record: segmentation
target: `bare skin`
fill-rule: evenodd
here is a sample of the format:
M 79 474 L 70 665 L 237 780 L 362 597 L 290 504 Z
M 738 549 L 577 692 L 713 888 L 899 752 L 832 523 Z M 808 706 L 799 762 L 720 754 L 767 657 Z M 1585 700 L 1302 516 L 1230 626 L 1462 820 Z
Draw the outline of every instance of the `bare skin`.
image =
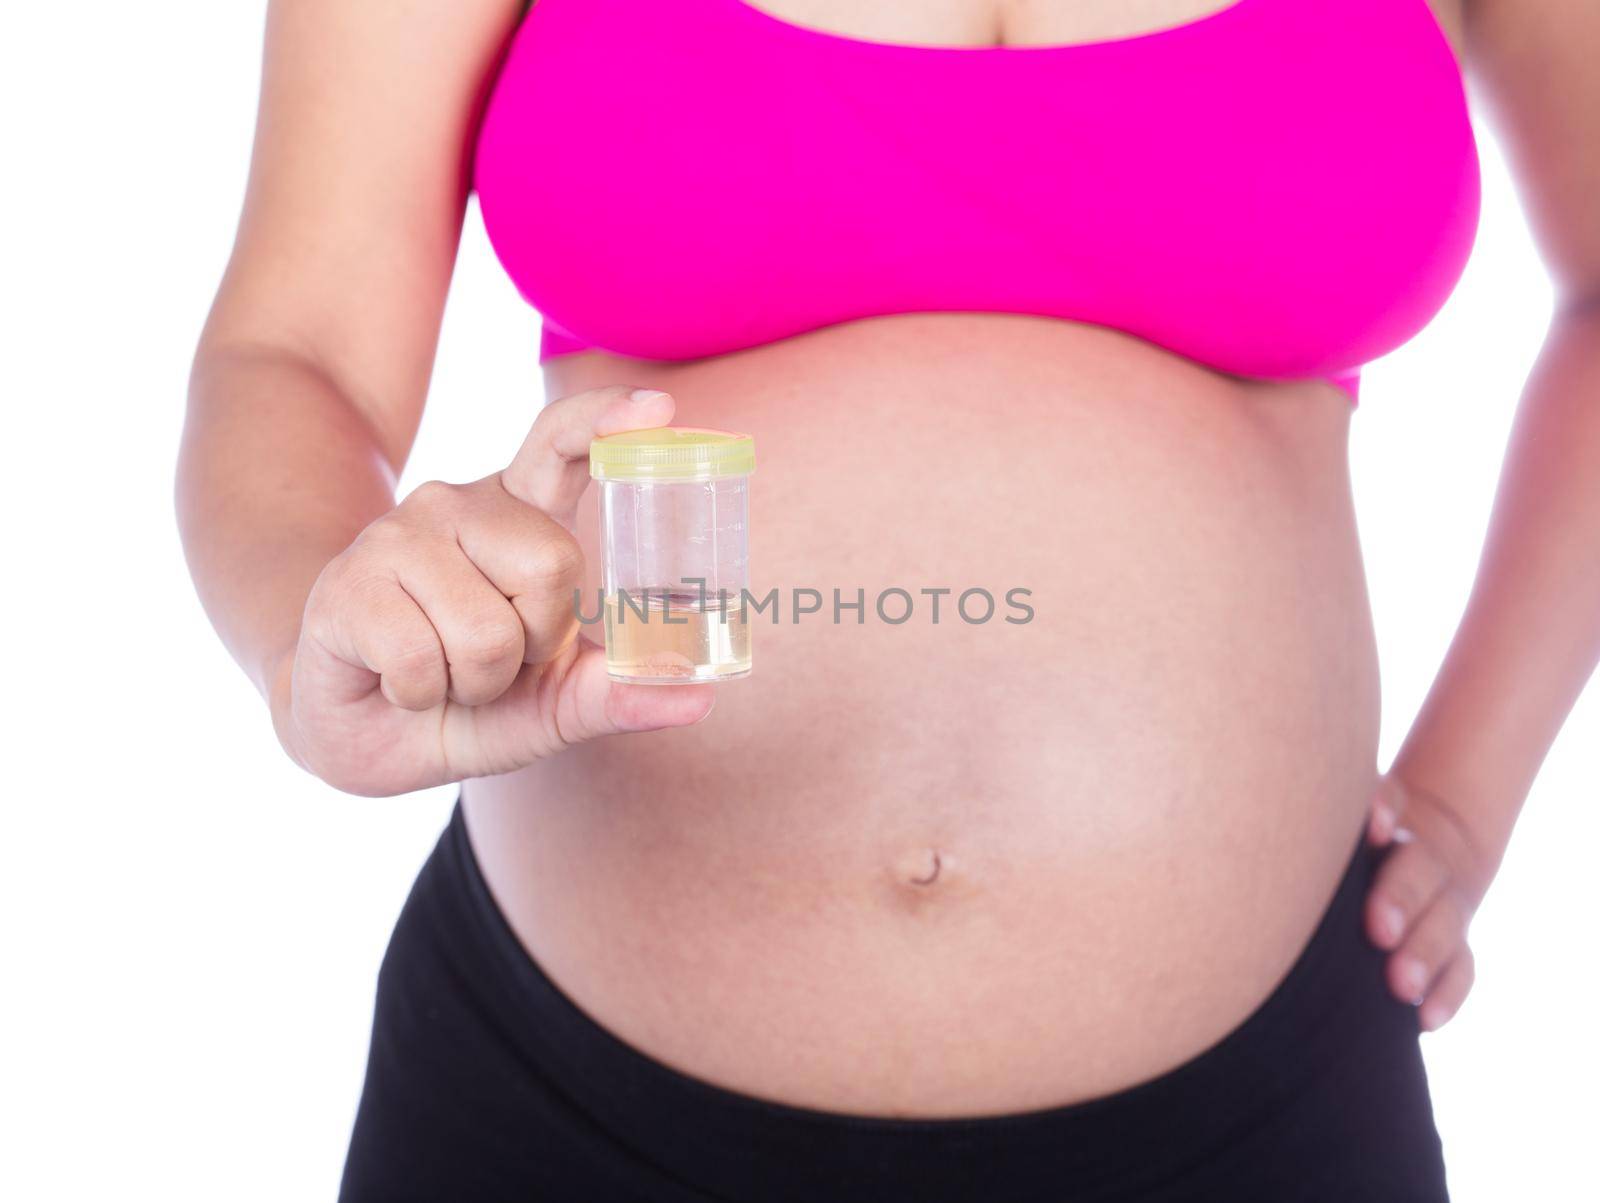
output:
M 341 789 L 385 794 L 461 778 L 474 847 L 513 929 L 550 975 L 598 1020 L 652 1056 L 732 1089 L 807 1105 L 879 1114 L 976 1115 L 1077 1101 L 1159 1074 L 1218 1039 L 1273 989 L 1315 925 L 1357 838 L 1403 839 L 1368 903 L 1372 937 L 1391 950 L 1391 986 L 1434 1028 L 1455 1013 L 1472 981 L 1465 933 L 1544 755 L 1600 653 L 1600 222 L 1600 85 L 1582 66 L 1600 41 L 1600 17 L 1581 1 L 1443 0 L 1436 11 L 1509 150 L 1561 302 L 1521 406 L 1474 595 L 1435 688 L 1390 772 L 1377 775 L 1378 674 L 1346 467 L 1349 402 L 1327 383 L 1263 384 L 1222 376 L 1117 332 L 1053 319 L 987 314 L 904 314 L 851 323 L 727 356 L 674 366 L 585 351 L 547 364 L 548 407 L 505 471 L 468 486 L 429 486 L 396 506 L 392 487 L 417 429 L 466 194 L 463 165 L 493 61 L 520 14 L 509 0 L 413 5 L 399 21 L 377 0 L 275 0 L 254 169 L 238 242 L 197 356 L 179 483 L 180 515 L 197 585 L 221 635 L 264 693 L 289 754 Z M 750 430 L 762 452 L 751 518 L 767 586 L 1030 588 L 1038 616 L 1029 626 L 783 624 L 759 630 L 755 678 L 714 691 L 615 686 L 562 605 L 598 571 L 582 459 L 592 433 L 673 421 Z M 1202 16 L 1216 1 L 887 5 L 769 0 L 774 16 L 849 36 L 922 44 L 1050 44 L 1128 35 Z M 870 474 L 853 470 L 833 437 L 845 426 L 886 448 Z

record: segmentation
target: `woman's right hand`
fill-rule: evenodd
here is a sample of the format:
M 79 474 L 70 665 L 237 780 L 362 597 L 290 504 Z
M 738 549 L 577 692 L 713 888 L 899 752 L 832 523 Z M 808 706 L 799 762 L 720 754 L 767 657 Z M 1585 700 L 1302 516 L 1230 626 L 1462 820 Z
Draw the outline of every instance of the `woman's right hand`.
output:
M 712 686 L 649 687 L 610 682 L 602 648 L 579 632 L 573 593 L 582 586 L 585 562 L 571 525 L 588 478 L 588 448 L 593 436 L 667 425 L 674 414 L 673 400 L 664 392 L 613 387 L 576 394 L 546 406 L 508 468 L 468 485 L 426 483 L 370 526 L 320 573 L 308 599 L 297 646 L 279 673 L 272 697 L 275 726 L 289 755 L 317 776 L 348 793 L 383 796 L 513 770 L 596 736 L 692 724 L 710 712 Z

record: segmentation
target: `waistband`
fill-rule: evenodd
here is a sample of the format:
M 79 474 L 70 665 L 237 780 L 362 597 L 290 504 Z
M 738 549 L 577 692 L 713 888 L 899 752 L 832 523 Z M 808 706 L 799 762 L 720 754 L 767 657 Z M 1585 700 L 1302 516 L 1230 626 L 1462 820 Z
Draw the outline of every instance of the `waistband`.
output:
M 854 1116 L 771 1102 L 722 1088 L 681 1073 L 624 1042 L 590 1018 L 549 979 L 516 939 L 480 874 L 459 804 L 436 854 L 446 857 L 452 903 L 468 908 L 476 954 L 505 972 L 495 989 L 514 991 L 516 1011 L 527 1017 L 514 1034 L 527 1064 L 537 1065 L 567 1098 L 629 1151 L 715 1197 L 766 1201 L 871 1198 L 934 1201 L 1002 1197 L 997 1179 L 1054 1184 L 1046 1199 L 1159 1198 L 1170 1184 L 1192 1181 L 1198 1170 L 1260 1142 L 1309 1082 L 1330 1075 L 1384 992 L 1381 957 L 1365 939 L 1362 904 L 1382 852 L 1360 842 L 1309 943 L 1268 998 L 1216 1044 L 1158 1078 L 1106 1096 L 1061 1107 L 990 1117 L 937 1119 Z

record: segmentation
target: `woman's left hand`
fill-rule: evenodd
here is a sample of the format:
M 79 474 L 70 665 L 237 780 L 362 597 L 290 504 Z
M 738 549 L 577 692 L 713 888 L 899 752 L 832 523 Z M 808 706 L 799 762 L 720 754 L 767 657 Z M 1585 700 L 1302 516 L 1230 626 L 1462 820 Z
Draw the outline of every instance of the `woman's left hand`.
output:
M 1396 997 L 1417 1007 L 1422 1030 L 1435 1031 L 1456 1014 L 1475 978 L 1473 956 L 1467 944 L 1467 926 L 1489 883 L 1494 869 L 1458 813 L 1445 801 L 1391 773 L 1380 778 L 1366 834 L 1373 845 L 1394 845 L 1381 867 L 1365 907 L 1368 936 L 1381 948 L 1388 951 L 1387 980 Z

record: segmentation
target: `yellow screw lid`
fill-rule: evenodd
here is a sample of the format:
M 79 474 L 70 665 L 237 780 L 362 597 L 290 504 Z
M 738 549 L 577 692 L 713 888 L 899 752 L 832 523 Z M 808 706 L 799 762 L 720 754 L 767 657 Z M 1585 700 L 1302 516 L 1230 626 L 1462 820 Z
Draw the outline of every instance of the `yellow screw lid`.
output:
M 702 481 L 750 474 L 755 468 L 753 438 L 749 435 L 701 428 L 665 427 L 625 432 L 593 439 L 590 449 L 591 476 L 597 479 L 623 481 Z

